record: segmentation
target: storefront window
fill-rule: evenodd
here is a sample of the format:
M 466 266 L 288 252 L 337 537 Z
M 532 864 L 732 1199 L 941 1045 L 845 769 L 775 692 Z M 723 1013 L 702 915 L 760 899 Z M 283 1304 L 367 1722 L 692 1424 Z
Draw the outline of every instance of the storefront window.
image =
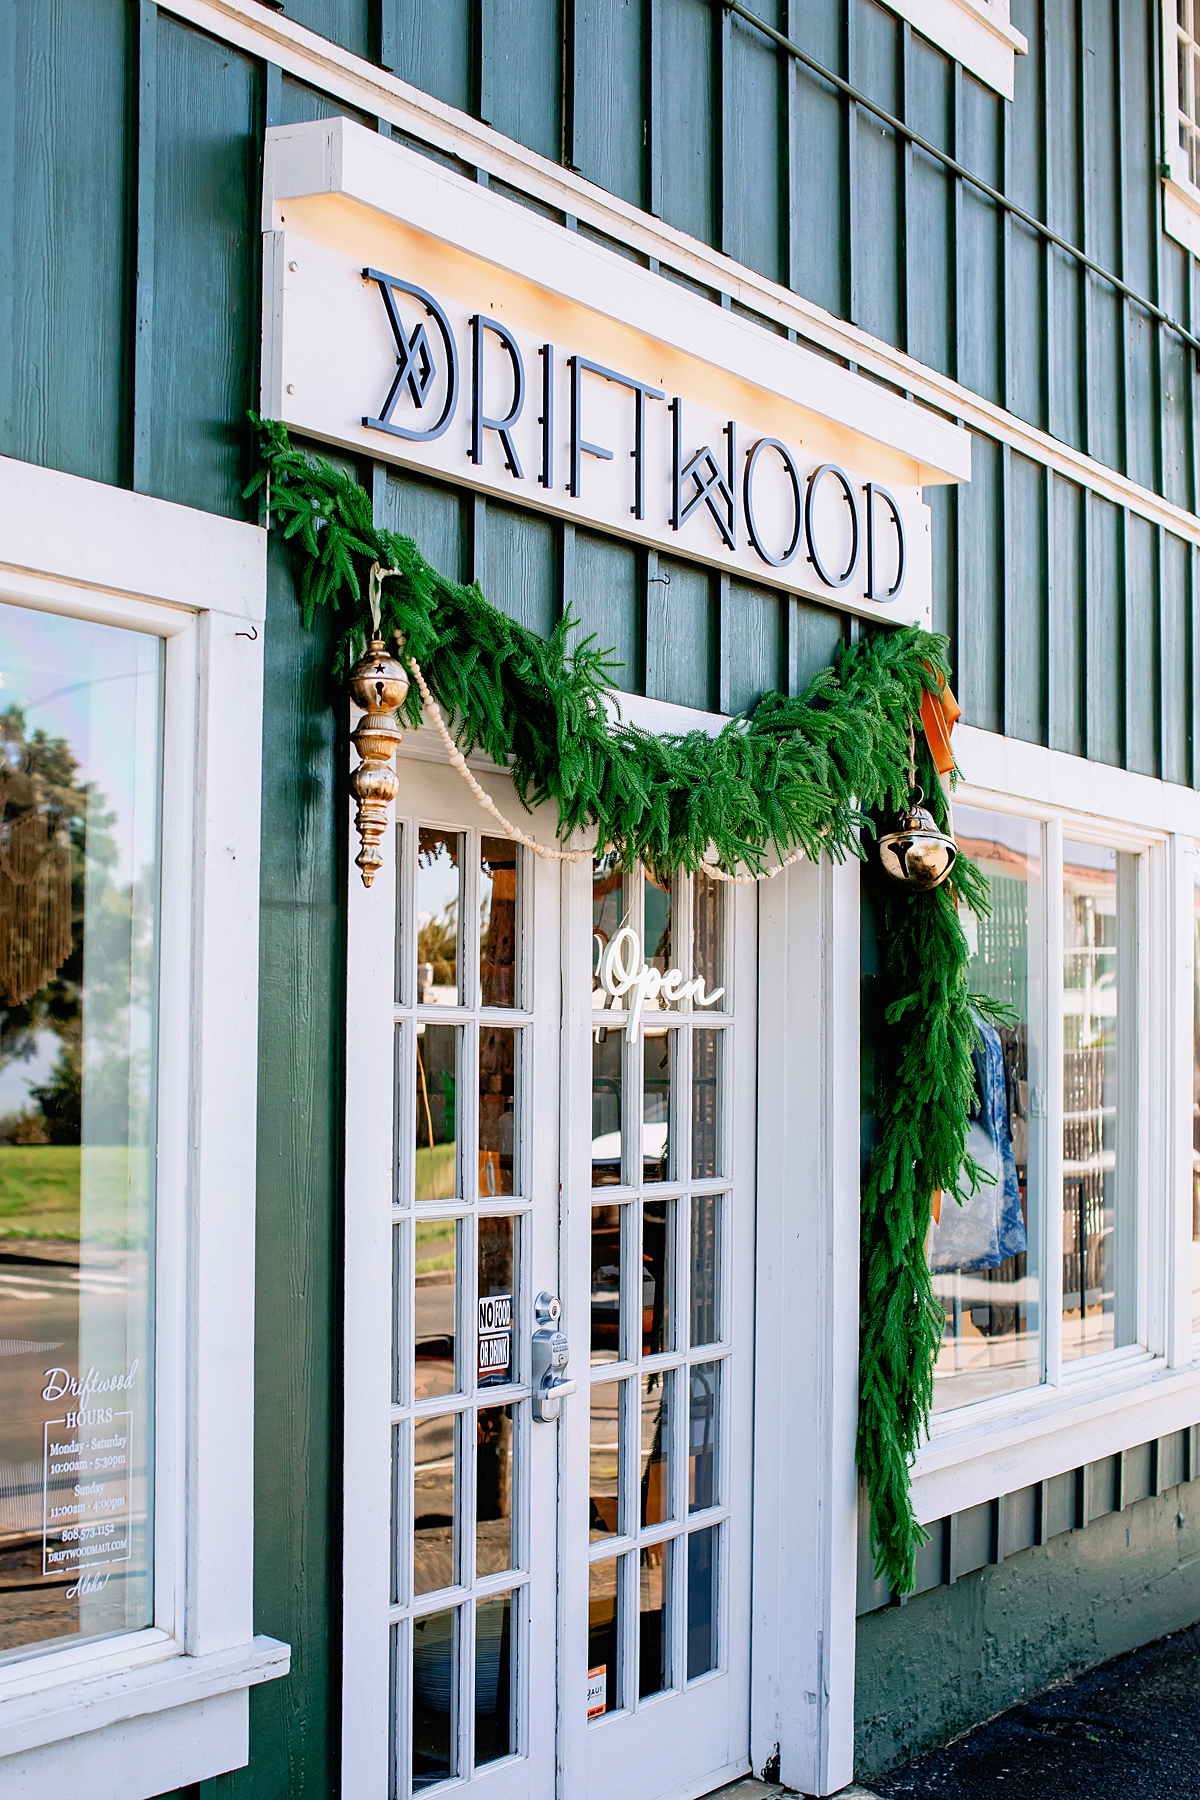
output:
M 1044 1100 L 1040 1022 L 1043 1002 L 1040 825 L 1033 820 L 956 805 L 955 829 L 960 848 L 978 864 L 990 888 L 991 916 L 981 921 L 964 909 L 960 915 L 971 953 L 969 989 L 1010 1010 L 1011 1022 L 995 1025 L 977 1013 L 980 1041 L 975 1055 L 976 1093 L 967 1149 L 989 1177 L 962 1206 L 943 1194 L 929 1243 L 934 1292 L 945 1310 L 945 1331 L 935 1371 L 935 1410 L 943 1410 L 1039 1383 L 1042 1377 L 1040 1286 L 1037 1249 L 1042 1197 L 1038 1173 Z
M 1063 1358 L 1069 1361 L 1136 1341 L 1135 1270 L 1136 1149 L 1134 1119 L 1136 1100 L 1136 991 L 1135 987 L 1137 856 L 1097 845 L 1065 840 L 1063 860 Z
M 0 1660 L 148 1625 L 152 1616 L 153 1280 L 156 1010 L 162 642 L 141 633 L 0 604 L 0 1362 Z

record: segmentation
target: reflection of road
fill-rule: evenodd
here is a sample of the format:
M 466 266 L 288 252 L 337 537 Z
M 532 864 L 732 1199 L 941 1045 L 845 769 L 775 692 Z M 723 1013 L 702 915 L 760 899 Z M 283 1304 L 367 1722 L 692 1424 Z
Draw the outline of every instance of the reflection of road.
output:
M 455 1293 L 453 1272 L 422 1278 L 417 1286 L 415 1296 L 415 1326 L 418 1341 L 434 1337 L 447 1337 L 453 1339 L 455 1332 Z
M 4 1422 L 3 1459 L 0 1463 L 0 1508 L 4 1507 L 8 1485 L 6 1464 L 36 1462 L 40 1474 L 44 1418 L 49 1414 L 41 1396 L 48 1367 L 58 1365 L 77 1371 L 80 1301 L 86 1278 L 88 1298 L 100 1299 L 111 1289 L 112 1275 L 103 1271 L 97 1278 L 89 1266 L 86 1277 L 80 1267 L 22 1257 L 19 1263 L 0 1252 L 0 1417 Z M 36 1509 L 38 1529 L 41 1514 L 40 1495 Z M 0 1510 L 0 1529 L 8 1523 Z
M 619 1428 L 619 1383 L 605 1383 L 592 1386 L 590 1400 L 591 1419 L 590 1438 L 590 1486 L 591 1512 L 590 1537 L 594 1538 L 617 1532 L 620 1461 Z
M 456 1495 L 454 1444 L 457 1423 L 455 1414 L 418 1422 L 414 1436 L 414 1591 L 423 1593 L 454 1584 L 453 1532 Z
M 418 1278 L 415 1296 L 415 1334 L 416 1344 L 415 1397 L 419 1400 L 453 1392 L 455 1387 L 454 1360 L 454 1344 L 456 1332 L 454 1274 L 449 1270 Z

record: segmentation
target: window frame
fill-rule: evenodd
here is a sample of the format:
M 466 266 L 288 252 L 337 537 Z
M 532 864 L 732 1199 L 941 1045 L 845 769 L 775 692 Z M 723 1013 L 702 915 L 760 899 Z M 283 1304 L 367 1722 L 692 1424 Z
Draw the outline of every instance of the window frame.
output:
M 1200 256 L 1200 188 L 1190 178 L 1187 152 L 1178 144 L 1178 124 L 1180 113 L 1176 45 L 1178 32 L 1174 0 L 1162 0 L 1160 11 L 1160 38 L 1162 117 L 1162 150 L 1160 172 L 1163 200 L 1163 223 L 1166 234 Z
M 63 1788 L 83 1776 L 102 1787 L 128 1777 L 131 1732 L 147 1771 L 167 1789 L 238 1766 L 248 1759 L 248 1686 L 287 1672 L 289 1647 L 254 1635 L 252 1605 L 253 1409 L 254 1228 L 257 1052 L 257 1013 L 262 660 L 267 536 L 260 528 L 0 458 L 0 509 L 6 520 L 0 590 L 4 602 L 148 633 L 164 640 L 155 1267 L 154 1622 L 142 1630 L 36 1652 L 0 1667 L 0 1781 L 24 1778 Z M 125 1731 L 95 1735 L 100 1727 L 121 1721 Z
M 1010 0 L 884 0 L 884 4 L 963 68 L 1010 103 L 1014 97 L 1016 56 L 1028 54 L 1028 41 L 1010 20 Z
M 1161 1414 L 1163 1432 L 1190 1424 L 1200 1399 L 1200 1364 L 1190 1330 L 1191 1016 L 1191 930 L 1193 839 L 1200 827 L 1200 797 L 1192 790 L 962 726 L 955 738 L 963 778 L 954 802 L 1042 821 L 1046 980 L 1043 1007 L 1048 1128 L 1044 1134 L 1042 1229 L 1043 1382 L 937 1414 L 913 1469 L 914 1503 L 923 1523 L 1143 1441 Z M 1062 845 L 1065 837 L 1139 854 L 1137 940 L 1137 1343 L 1065 1363 L 1061 1357 L 1062 1102 L 1062 978 L 1050 979 L 1062 964 Z

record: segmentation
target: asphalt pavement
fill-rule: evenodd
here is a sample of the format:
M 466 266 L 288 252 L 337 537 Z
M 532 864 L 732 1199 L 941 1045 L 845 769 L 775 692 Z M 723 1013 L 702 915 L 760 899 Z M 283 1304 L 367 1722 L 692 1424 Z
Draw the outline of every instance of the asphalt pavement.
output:
M 1163 1795 L 1200 1800 L 1200 1624 L 1116 1660 L 1009 1710 L 950 1744 L 863 1784 L 882 1800 L 1107 1800 L 1160 1800 Z

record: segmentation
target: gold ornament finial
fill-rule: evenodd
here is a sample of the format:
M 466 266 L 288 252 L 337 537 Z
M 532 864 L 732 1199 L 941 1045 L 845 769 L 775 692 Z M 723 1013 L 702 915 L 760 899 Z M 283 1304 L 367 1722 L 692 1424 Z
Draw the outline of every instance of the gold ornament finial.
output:
M 407 695 L 410 681 L 401 663 L 387 652 L 386 644 L 376 628 L 364 656 L 351 670 L 347 683 L 352 700 L 365 712 L 350 738 L 362 760 L 350 777 L 350 789 L 357 803 L 356 824 L 362 847 L 356 859 L 365 886 L 369 887 L 383 861 L 380 845 L 387 829 L 388 806 L 398 792 L 399 781 L 391 761 L 403 737 L 395 716 Z

